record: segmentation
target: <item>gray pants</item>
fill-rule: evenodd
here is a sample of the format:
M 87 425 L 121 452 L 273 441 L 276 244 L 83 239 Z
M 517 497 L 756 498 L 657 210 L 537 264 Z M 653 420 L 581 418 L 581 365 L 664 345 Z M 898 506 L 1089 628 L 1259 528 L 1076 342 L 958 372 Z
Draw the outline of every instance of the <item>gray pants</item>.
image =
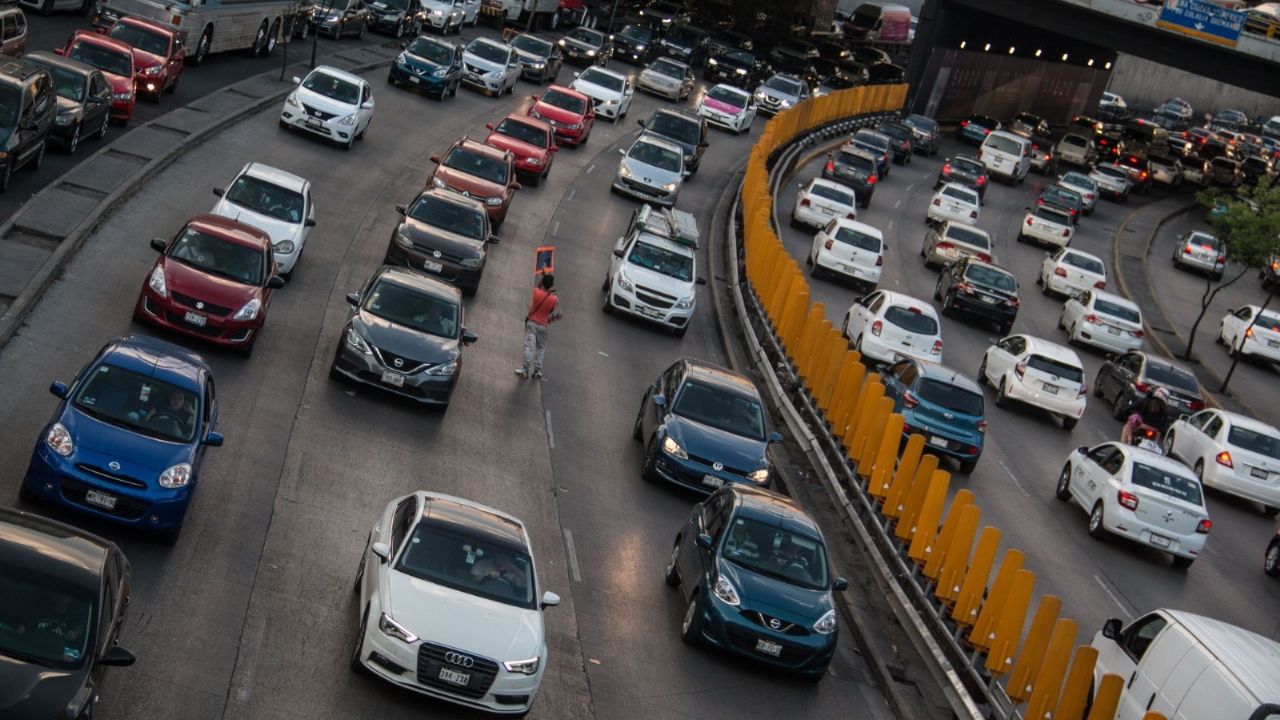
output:
M 526 320 L 523 368 L 526 372 L 541 372 L 545 353 L 547 334 L 547 327 L 536 323 L 530 320 Z

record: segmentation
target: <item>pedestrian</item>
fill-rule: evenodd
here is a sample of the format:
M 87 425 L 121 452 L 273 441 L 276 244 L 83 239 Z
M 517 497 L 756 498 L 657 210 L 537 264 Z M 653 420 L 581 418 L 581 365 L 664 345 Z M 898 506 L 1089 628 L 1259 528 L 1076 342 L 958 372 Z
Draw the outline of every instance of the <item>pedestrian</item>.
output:
M 543 274 L 533 289 L 530 307 L 526 317 L 523 365 L 513 372 L 521 378 L 528 378 L 531 371 L 533 379 L 542 379 L 543 375 L 542 370 L 546 344 L 548 325 L 562 318 L 552 274 Z

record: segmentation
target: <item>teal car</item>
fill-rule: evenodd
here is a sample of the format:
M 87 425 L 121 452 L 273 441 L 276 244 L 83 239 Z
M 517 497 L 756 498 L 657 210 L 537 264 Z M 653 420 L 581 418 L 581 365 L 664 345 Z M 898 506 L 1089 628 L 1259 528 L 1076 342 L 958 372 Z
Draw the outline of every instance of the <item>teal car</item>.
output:
M 894 401 L 894 412 L 904 417 L 903 437 L 918 433 L 925 438 L 925 450 L 934 454 L 955 459 L 962 474 L 973 473 L 982 453 L 987 423 L 985 419 L 984 394 L 975 381 L 950 368 L 935 363 L 916 360 L 905 360 L 889 367 L 883 375 L 886 396 Z
M 424 36 L 420 36 L 402 46 L 403 50 L 396 58 L 389 69 L 388 84 L 418 89 L 440 100 L 447 96 L 455 96 L 462 79 L 462 63 L 463 48 L 440 39 Z

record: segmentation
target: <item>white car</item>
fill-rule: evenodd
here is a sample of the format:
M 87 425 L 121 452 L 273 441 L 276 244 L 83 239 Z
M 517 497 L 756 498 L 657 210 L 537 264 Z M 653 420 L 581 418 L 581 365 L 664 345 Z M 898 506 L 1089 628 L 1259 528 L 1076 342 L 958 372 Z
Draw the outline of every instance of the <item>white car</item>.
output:
M 1233 355 L 1252 355 L 1274 363 L 1280 363 L 1280 316 L 1271 311 L 1263 311 L 1258 305 L 1247 305 L 1237 309 L 1230 309 L 1220 322 L 1217 339 L 1220 343 L 1225 344 Z
M 220 197 L 210 213 L 248 224 L 265 232 L 270 238 L 273 248 L 273 257 L 278 264 L 280 275 L 291 276 L 297 261 L 302 253 L 311 228 L 315 225 L 315 210 L 311 199 L 310 184 L 306 179 L 261 163 L 249 162 L 225 189 L 217 188 L 213 192 Z
M 1074 233 L 1075 224 L 1068 212 L 1046 205 L 1027 208 L 1017 238 L 1018 242 L 1025 243 L 1033 240 L 1041 244 L 1064 247 L 1069 244 Z
M 460 31 L 467 19 L 462 0 L 421 0 L 423 14 L 426 20 L 424 25 L 429 26 L 443 34 Z
M 591 97 L 597 115 L 615 121 L 625 117 L 632 104 L 634 90 L 631 79 L 619 72 L 598 67 L 592 67 L 575 74 L 575 80 L 571 83 L 570 88 Z
M 677 145 L 659 136 L 642 133 L 627 150 L 617 150 L 622 157 L 611 190 L 640 200 L 671 207 L 675 204 L 684 179 L 688 172 L 684 165 L 682 149 Z
M 1070 248 L 1062 248 L 1052 254 L 1048 254 L 1042 262 L 1036 284 L 1041 286 L 1043 295 L 1069 296 L 1085 290 L 1104 290 L 1106 286 L 1106 272 L 1104 262 L 1094 255 Z
M 1083 366 L 1078 357 L 1071 349 L 1049 341 L 1026 335 L 1011 335 L 998 341 L 987 349 L 980 366 L 977 379 L 980 384 L 991 383 L 997 390 L 996 405 L 1006 408 L 1012 400 L 1043 409 L 1060 418 L 1065 429 L 1072 430 L 1085 411 L 1087 387 Z
M 750 94 L 744 90 L 728 84 L 718 84 L 708 90 L 699 103 L 697 113 L 711 124 L 738 134 L 750 131 L 757 113 L 757 108 Z
M 815 178 L 804 184 L 800 184 L 791 216 L 792 227 L 824 227 L 834 218 L 857 220 L 856 197 L 853 191 L 841 184 L 820 178 Z
M 793 75 L 779 73 L 773 75 L 764 81 L 755 91 L 753 97 L 761 112 L 772 115 L 795 106 L 810 97 L 810 87 L 801 79 Z
M 986 231 L 970 225 L 948 221 L 937 227 L 932 227 L 927 230 L 920 254 L 924 259 L 926 267 L 932 268 L 950 263 L 956 262 L 965 257 L 972 257 L 987 263 L 996 263 L 990 237 Z
M 514 90 L 522 71 L 517 50 L 497 40 L 478 36 L 464 48 L 462 82 L 483 92 L 497 97 L 505 92 L 509 94 Z
M 977 223 L 982 200 L 975 190 L 959 183 L 952 182 L 946 184 L 936 192 L 927 207 L 927 220 L 933 223 L 955 222 L 973 225 Z
M 1088 344 L 1108 352 L 1119 354 L 1141 349 L 1144 337 L 1143 325 L 1141 312 L 1137 305 L 1122 297 L 1100 290 L 1085 290 L 1070 296 L 1064 304 L 1057 325 L 1069 334 L 1069 342 Z
M 817 277 L 821 272 L 832 272 L 851 279 L 872 289 L 878 284 L 883 266 L 885 245 L 882 233 L 872 226 L 850 219 L 834 219 L 824 228 L 815 234 L 807 260 L 811 276 Z
M 279 122 L 280 127 L 288 129 L 300 129 L 340 143 L 344 149 L 350 150 L 355 141 L 363 138 L 373 117 L 374 105 L 370 84 L 361 77 L 333 67 L 323 65 L 314 69 L 304 78 L 293 77 L 293 82 L 299 87 L 286 96 Z
M 1098 163 L 1088 175 L 1098 184 L 1100 194 L 1106 198 L 1122 202 L 1126 200 L 1132 189 L 1132 182 L 1126 169 L 1113 163 Z
M 1221 279 L 1225 269 L 1227 260 L 1225 248 L 1219 239 L 1208 233 L 1198 230 L 1185 233 L 1174 247 L 1172 255 L 1173 266 L 1180 269 L 1191 269 L 1210 274 L 1216 279 Z
M 456 0 L 462 5 L 464 12 L 464 23 L 475 28 L 479 22 L 479 12 L 482 4 L 482 0 Z
M 696 285 L 705 284 L 705 280 L 697 276 L 698 231 L 694 217 L 679 210 L 662 210 L 646 205 L 635 212 L 629 233 L 618 239 L 612 257 L 608 276 L 604 284 L 605 298 L 603 309 L 607 315 L 619 311 L 639 316 L 670 329 L 676 336 L 684 336 L 696 308 Z
M 693 69 L 686 64 L 667 57 L 660 57 L 639 73 L 637 81 L 638 89 L 679 102 L 685 101 L 691 94 L 695 81 Z
M 1204 485 L 1263 505 L 1266 513 L 1273 516 L 1280 512 L 1280 429 L 1236 413 L 1214 409 L 1206 409 L 1189 417 L 1185 416 L 1172 423 L 1164 439 L 1164 452 L 1191 467 Z
M 1089 514 L 1088 529 L 1090 536 L 1101 540 L 1112 534 L 1170 553 L 1176 568 L 1188 568 L 1201 553 L 1212 525 L 1204 500 L 1201 483 L 1181 464 L 1158 453 L 1114 442 L 1108 442 L 1092 447 L 1079 447 L 1069 455 L 1058 480 L 1055 493 L 1058 499 L 1067 502 L 1073 499 Z
M 977 154 L 991 176 L 1004 178 L 1011 183 L 1021 183 L 1030 171 L 1032 146 L 1031 141 L 1019 135 L 1001 130 L 996 130 L 986 135 Z
M 1099 109 L 1105 109 L 1114 112 L 1119 112 L 1127 109 L 1127 104 L 1123 97 L 1114 93 L 1104 91 L 1098 105 Z
M 355 589 L 358 600 L 358 630 L 351 656 L 351 667 L 413 691 L 472 708 L 510 714 L 526 712 L 535 700 L 548 660 L 542 611 L 561 602 L 556 593 L 540 591 L 530 540 L 520 519 L 462 498 L 420 491 L 391 501 L 374 527 L 361 557 Z
M 1096 207 L 1099 190 L 1097 182 L 1089 176 L 1080 172 L 1072 171 L 1059 176 L 1057 185 L 1075 192 L 1080 195 L 1083 201 L 1083 212 L 1085 216 L 1092 215 Z
M 842 323 L 842 333 L 865 358 L 877 363 L 892 363 L 905 358 L 910 358 L 941 363 L 943 344 L 938 316 L 931 304 L 907 295 L 891 291 L 880 290 L 871 293 L 855 302 L 848 310 Z

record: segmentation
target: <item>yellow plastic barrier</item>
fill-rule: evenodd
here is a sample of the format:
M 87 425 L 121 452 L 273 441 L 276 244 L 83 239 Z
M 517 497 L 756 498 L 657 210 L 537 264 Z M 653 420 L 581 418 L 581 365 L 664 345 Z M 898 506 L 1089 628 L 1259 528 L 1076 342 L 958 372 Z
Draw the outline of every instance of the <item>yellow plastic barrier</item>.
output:
M 1015 700 L 1021 702 L 1031 698 L 1033 689 L 1038 693 L 1044 683 L 1037 683 L 1038 674 L 1053 658 L 1046 658 L 1046 652 L 1050 644 L 1050 636 L 1055 630 L 1062 601 L 1054 595 L 1045 595 L 1041 600 L 1034 615 L 1029 631 L 1006 683 L 1008 695 Z M 1048 668 L 1047 672 L 1060 675 L 1065 668 L 1066 656 L 1064 653 L 1061 668 Z M 1064 650 L 1069 654 L 1070 640 Z M 1029 714 L 1028 717 L 1040 717 L 1035 714 Z M 1056 698 L 1057 690 L 1055 689 L 1052 697 Z
M 833 328 L 828 332 L 824 341 L 825 355 L 825 361 L 822 367 L 822 372 L 818 379 L 816 394 L 816 399 L 820 410 L 828 415 L 834 403 L 836 386 L 845 362 L 846 355 L 850 352 L 838 331 Z
M 832 407 L 828 413 L 828 419 L 836 436 L 842 439 L 847 422 L 848 415 L 855 404 L 865 375 L 865 369 L 860 361 L 860 356 L 857 351 L 849 350 L 840 337 L 840 347 L 846 348 L 835 390 L 835 397 Z
M 1120 698 L 1124 688 L 1125 679 L 1118 675 L 1106 673 L 1098 684 L 1087 720 L 1114 720 L 1118 707 Z
M 912 539 L 908 551 L 908 556 L 918 564 L 922 563 L 930 549 L 929 545 L 936 536 L 936 530 L 942 518 L 942 512 L 949 486 L 950 474 L 941 470 L 934 470 L 929 481 L 928 486 L 912 535 Z
M 977 621 L 978 611 L 984 597 L 986 583 L 992 568 L 1002 534 L 997 528 L 989 526 L 983 529 L 954 605 L 951 616 L 958 625 L 965 628 L 971 627 Z
M 872 496 L 882 500 L 888 491 L 890 479 L 895 468 L 904 422 L 902 415 L 891 412 L 885 425 L 880 431 L 880 438 L 868 486 L 868 491 Z M 892 401 L 886 397 L 885 401 L 892 407 Z
M 886 517 L 897 518 L 902 514 L 904 500 L 910 489 L 911 484 L 923 453 L 924 437 L 917 433 L 913 433 L 909 437 L 895 471 L 881 510 Z
M 883 386 L 878 373 L 868 372 L 865 376 L 863 386 L 860 391 L 858 400 L 850 417 L 846 436 L 844 440 L 850 459 L 856 461 L 855 451 L 861 433 L 865 432 L 864 427 L 876 403 L 883 395 Z
M 968 566 L 975 536 L 980 519 L 980 510 L 976 505 L 970 504 L 962 509 L 952 538 L 946 549 L 941 568 L 936 581 L 935 596 L 949 604 L 954 603 L 958 597 L 962 581 Z
M 1006 552 L 998 570 L 987 597 L 967 637 L 970 644 L 984 650 L 990 648 L 996 622 L 1000 616 L 1015 575 L 1021 569 L 1025 558 L 1023 553 L 1014 548 Z
M 1142 720 L 1168 720 L 1164 714 L 1154 711 L 1149 711 L 1143 716 Z
M 819 339 L 824 332 L 826 327 L 830 327 L 830 322 L 825 319 L 825 309 L 823 303 L 815 302 L 810 307 L 795 362 L 801 379 L 806 381 L 806 385 L 812 386 L 811 380 L 815 370 L 815 349 Z
M 938 468 L 939 460 L 936 455 L 928 454 L 922 457 L 917 468 L 903 506 L 903 509 L 895 529 L 896 536 L 903 541 L 909 541 L 914 537 L 918 519 L 925 501 L 933 477 Z
M 996 625 L 992 643 L 986 658 L 986 668 L 995 675 L 1003 675 L 1011 669 L 1012 657 L 1017 649 L 1024 625 L 1035 583 L 1036 574 L 1029 570 L 1021 569 L 1016 574 Z
M 927 552 L 925 564 L 922 571 L 925 577 L 936 580 L 939 574 L 943 562 L 954 538 L 962 510 L 973 503 L 974 495 L 972 491 L 967 489 L 962 489 L 955 494 L 943 520 L 942 526 L 938 531 Z
M 792 292 L 786 297 L 783 309 L 780 314 L 781 320 L 780 334 L 785 349 L 796 347 L 800 333 L 803 328 L 804 318 L 809 301 L 809 291 L 802 285 L 798 285 L 802 288 L 797 292 Z
M 1067 675 L 1053 715 L 1054 718 L 1083 718 L 1093 680 L 1093 673 L 1098 654 L 1096 649 L 1088 645 L 1076 647 L 1075 655 Z
M 877 452 L 886 427 L 892 414 L 893 400 L 887 397 L 879 397 L 872 405 L 871 413 L 863 424 L 859 445 L 855 448 L 859 464 L 857 470 L 858 475 L 864 480 L 868 480 L 874 467 Z

